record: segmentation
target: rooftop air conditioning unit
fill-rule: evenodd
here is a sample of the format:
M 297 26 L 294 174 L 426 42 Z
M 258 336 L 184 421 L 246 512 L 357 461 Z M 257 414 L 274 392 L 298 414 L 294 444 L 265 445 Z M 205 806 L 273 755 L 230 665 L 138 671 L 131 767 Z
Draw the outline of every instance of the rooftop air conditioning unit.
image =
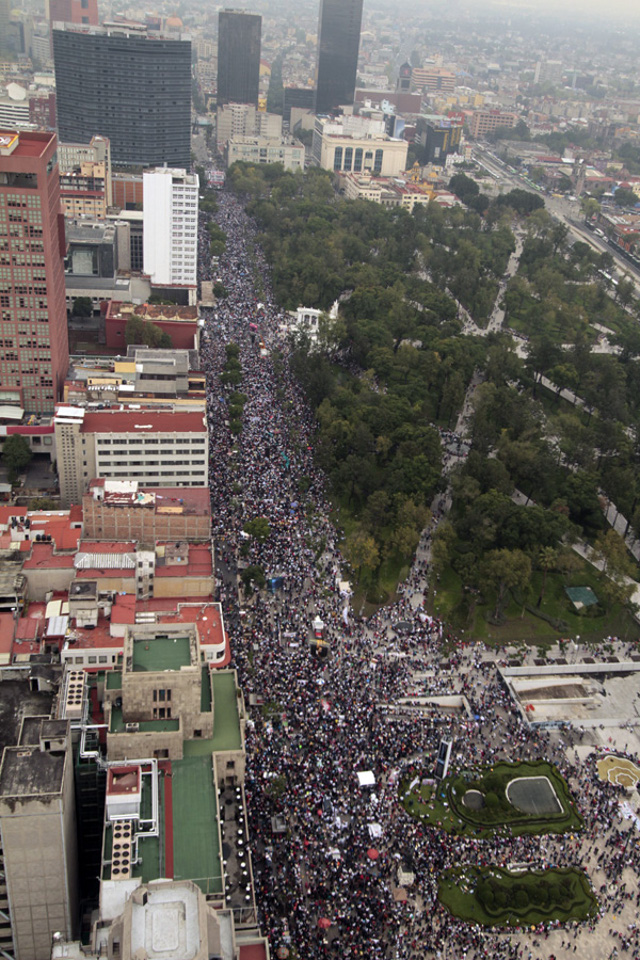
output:
M 113 825 L 113 835 L 111 865 L 111 880 L 127 880 L 131 879 L 133 844 L 133 825 L 131 820 L 114 820 Z
M 125 731 L 128 733 L 139 732 L 139 722 L 125 722 Z

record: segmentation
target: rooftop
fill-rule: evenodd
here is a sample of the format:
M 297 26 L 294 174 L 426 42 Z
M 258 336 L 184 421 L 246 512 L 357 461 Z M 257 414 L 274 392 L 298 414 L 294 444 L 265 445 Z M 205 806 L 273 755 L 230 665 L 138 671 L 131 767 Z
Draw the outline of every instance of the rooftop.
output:
M 189 879 L 194 880 L 204 893 L 221 893 L 223 888 L 218 825 L 218 808 L 213 776 L 212 759 L 210 755 L 190 757 L 172 763 L 174 880 Z
M 191 666 L 190 637 L 158 637 L 134 639 L 132 647 L 133 651 L 133 672 L 155 672 L 180 670 L 184 666 Z
M 242 737 L 238 707 L 236 680 L 234 671 L 214 671 L 209 671 L 209 681 L 213 695 L 214 720 L 213 727 L 213 737 L 208 740 L 195 740 L 185 741 L 183 747 L 185 757 L 208 756 L 215 752 L 238 750 L 242 749 Z M 208 687 L 204 680 L 206 675 L 203 671 L 202 702 L 201 706 L 204 711 L 207 707 L 204 700 Z
M 40 750 L 38 746 L 22 746 L 5 748 L 0 772 L 0 798 L 45 796 L 56 795 L 61 793 L 66 754 L 61 752 L 52 752 Z
M 179 412 L 142 409 L 141 410 L 95 411 L 87 411 L 83 419 L 82 433 L 131 433 L 140 435 L 158 433 L 172 433 L 180 435 L 191 433 L 207 433 L 203 414 L 198 412 Z

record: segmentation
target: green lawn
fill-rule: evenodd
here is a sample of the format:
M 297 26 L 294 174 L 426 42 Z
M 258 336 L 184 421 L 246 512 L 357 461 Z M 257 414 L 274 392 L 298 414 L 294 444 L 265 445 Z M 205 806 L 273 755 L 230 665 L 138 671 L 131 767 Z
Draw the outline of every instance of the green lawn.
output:
M 578 566 L 571 574 L 548 573 L 545 592 L 538 616 L 537 601 L 541 591 L 543 575 L 539 570 L 533 571 L 527 596 L 516 599 L 511 595 L 504 611 L 504 622 L 500 624 L 489 623 L 495 604 L 495 597 L 490 590 L 483 599 L 463 592 L 460 577 L 450 568 L 444 571 L 439 581 L 430 592 L 426 605 L 430 614 L 443 618 L 457 631 L 464 630 L 466 639 L 479 639 L 489 644 L 502 645 L 521 642 L 542 646 L 552 646 L 561 638 L 567 639 L 578 636 L 585 642 L 595 642 L 612 635 L 633 641 L 640 637 L 640 628 L 627 610 L 619 604 L 591 608 L 591 612 L 578 613 L 566 595 L 565 586 L 590 586 L 598 598 L 602 597 L 601 579 L 597 569 L 576 555 Z
M 537 835 L 582 830 L 583 823 L 565 780 L 554 766 L 544 761 L 531 762 L 499 763 L 489 766 L 464 770 L 450 775 L 437 785 L 419 783 L 410 791 L 411 778 L 405 778 L 400 785 L 401 803 L 410 815 L 428 824 L 442 828 L 446 833 L 485 836 L 507 829 L 512 835 Z M 527 814 L 513 806 L 508 800 L 506 792 L 509 784 L 514 780 L 534 777 L 547 777 L 563 810 L 543 815 Z M 483 808 L 474 810 L 465 805 L 463 798 L 468 791 L 474 791 L 482 797 Z
M 572 920 L 581 921 L 597 915 L 598 904 L 588 879 L 582 871 L 572 868 L 514 873 L 498 867 L 479 868 L 469 865 L 449 869 L 439 877 L 438 896 L 441 903 L 455 916 L 468 922 L 485 926 L 508 927 L 526 926 L 557 921 L 565 923 Z

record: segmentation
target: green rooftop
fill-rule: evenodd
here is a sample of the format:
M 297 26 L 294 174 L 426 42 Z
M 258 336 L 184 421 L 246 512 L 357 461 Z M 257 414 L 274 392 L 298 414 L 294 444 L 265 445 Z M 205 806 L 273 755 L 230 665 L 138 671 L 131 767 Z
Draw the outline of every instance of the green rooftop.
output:
M 222 882 L 218 825 L 218 807 L 213 778 L 212 756 L 189 757 L 172 763 L 173 819 L 174 879 L 179 880 L 191 879 L 206 893 L 222 893 Z
M 190 666 L 191 662 L 190 645 L 189 637 L 151 637 L 133 641 L 133 672 L 157 672 L 179 670 L 184 666 Z
M 122 674 L 120 670 L 111 670 L 106 673 L 106 687 L 108 690 L 115 689 L 122 689 Z
M 137 721 L 139 732 L 171 732 L 179 730 L 179 719 L 169 719 Z M 122 715 L 122 709 L 113 705 L 111 713 L 110 733 L 115 734 L 125 732 L 125 722 Z
M 185 740 L 183 747 L 184 757 L 209 756 L 214 752 L 242 749 L 242 740 L 238 710 L 237 691 L 234 671 L 226 671 L 212 670 L 210 674 L 213 693 L 214 722 L 213 727 L 213 737 L 209 739 Z M 202 701 L 204 710 L 204 688 L 209 689 L 209 684 L 203 675 L 203 692 Z

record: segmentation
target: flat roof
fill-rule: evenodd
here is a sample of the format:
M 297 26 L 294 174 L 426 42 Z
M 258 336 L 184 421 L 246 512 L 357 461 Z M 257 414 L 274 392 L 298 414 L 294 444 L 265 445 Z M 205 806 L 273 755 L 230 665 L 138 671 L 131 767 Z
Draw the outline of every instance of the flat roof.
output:
M 16 131 L 15 129 L 0 129 L 0 147 L 6 148 L 10 151 L 8 154 L 11 158 L 28 157 L 39 157 L 44 155 L 51 141 L 55 139 L 55 134 L 23 130 Z M 3 138 L 7 138 L 11 141 L 18 137 L 18 143 L 11 150 L 11 143 L 5 143 Z
M 61 794 L 66 753 L 55 753 L 40 750 L 39 746 L 22 746 L 5 748 L 0 771 L 0 798 L 21 797 L 37 797 Z
M 202 412 L 179 412 L 142 409 L 135 411 L 94 411 L 86 412 L 82 425 L 82 433 L 129 433 L 140 435 L 159 433 L 207 433 Z
M 184 666 L 191 666 L 190 639 L 187 635 L 183 637 L 162 637 L 134 638 L 132 646 L 133 660 L 133 672 L 155 672 L 180 670 Z
M 211 739 L 193 740 L 185 740 L 183 747 L 184 757 L 209 756 L 215 752 L 238 750 L 242 749 L 242 736 L 238 706 L 236 679 L 234 670 L 209 670 L 209 683 L 206 683 L 206 674 L 203 670 L 203 679 L 201 709 L 204 711 L 210 708 L 205 700 L 208 690 L 212 691 L 214 716 L 213 721 L 213 735 Z
M 221 893 L 223 888 L 221 869 L 218 821 L 218 807 L 213 774 L 213 761 L 211 755 L 191 757 L 172 762 L 174 880 L 193 880 L 205 893 Z
M 179 730 L 179 718 L 172 719 L 136 721 L 140 732 L 175 732 Z M 113 706 L 111 713 L 111 720 L 109 732 L 115 734 L 126 732 L 126 725 L 123 717 L 121 708 Z

